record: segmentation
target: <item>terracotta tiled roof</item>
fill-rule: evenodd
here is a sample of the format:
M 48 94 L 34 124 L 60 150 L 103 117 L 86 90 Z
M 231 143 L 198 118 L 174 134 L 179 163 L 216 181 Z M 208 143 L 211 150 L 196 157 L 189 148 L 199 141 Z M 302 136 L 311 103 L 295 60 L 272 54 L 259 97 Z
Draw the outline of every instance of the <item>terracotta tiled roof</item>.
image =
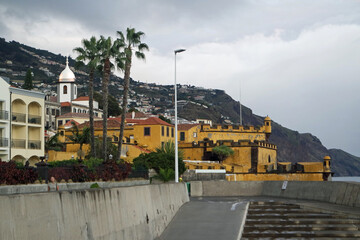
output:
M 107 127 L 110 128 L 120 128 L 120 121 L 116 120 L 118 119 L 110 118 L 107 122 Z M 94 128 L 103 128 L 103 120 L 96 120 L 98 121 L 94 121 Z M 91 126 L 89 121 L 86 121 L 86 122 L 79 125 L 78 126 L 79 129 L 81 129 L 86 126 L 87 127 Z
M 64 127 L 72 127 L 72 125 L 73 127 L 72 122 L 76 125 L 80 125 L 79 124 L 78 122 L 74 120 L 71 120 L 64 124 Z
M 148 116 L 148 115 L 142 112 L 135 112 L 135 114 L 134 119 L 143 118 L 147 118 Z M 125 114 L 126 118 L 132 118 L 132 112 L 129 112 Z M 117 116 L 120 117 L 122 116 Z
M 126 118 L 126 122 L 129 123 L 133 123 L 139 125 L 158 125 L 173 126 L 173 125 L 168 123 L 164 121 L 159 118 L 155 117 L 151 117 L 144 120 L 140 119 L 136 119 Z
M 191 129 L 193 127 L 198 125 L 200 124 L 179 124 L 178 126 L 178 130 L 182 130 L 182 131 Z
M 61 102 L 61 107 L 70 106 L 71 106 L 71 103 L 69 102 Z
M 82 97 L 78 97 L 77 99 L 71 100 L 74 101 L 89 101 L 89 96 L 80 96 Z

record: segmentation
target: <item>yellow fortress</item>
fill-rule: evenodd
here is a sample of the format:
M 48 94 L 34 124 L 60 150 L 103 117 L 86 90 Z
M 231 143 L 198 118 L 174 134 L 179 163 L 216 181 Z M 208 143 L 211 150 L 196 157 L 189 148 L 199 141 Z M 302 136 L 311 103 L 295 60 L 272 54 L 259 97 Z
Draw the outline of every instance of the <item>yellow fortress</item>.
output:
M 283 180 L 312 181 L 328 181 L 331 174 L 330 165 L 330 157 L 326 156 L 323 162 L 300 162 L 293 165 L 289 162 L 277 162 L 277 146 L 268 142 L 271 132 L 271 119 L 267 116 L 264 120 L 264 125 L 260 127 L 231 125 L 221 126 L 206 124 L 183 124 L 179 125 L 179 148 L 184 152 L 185 162 L 188 169 L 226 169 L 226 180 L 235 181 L 265 181 L 272 180 L 276 181 Z M 234 154 L 222 161 L 212 152 L 214 147 L 224 145 L 232 149 Z

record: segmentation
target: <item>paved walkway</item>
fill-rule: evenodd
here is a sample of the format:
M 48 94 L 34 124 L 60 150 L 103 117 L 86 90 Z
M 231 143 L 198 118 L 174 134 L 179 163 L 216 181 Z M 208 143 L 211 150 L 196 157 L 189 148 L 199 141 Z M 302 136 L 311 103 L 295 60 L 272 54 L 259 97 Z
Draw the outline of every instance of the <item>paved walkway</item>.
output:
M 241 224 L 244 219 L 244 214 L 246 211 L 247 201 L 239 201 L 238 199 L 214 198 L 210 199 L 204 198 L 195 198 L 182 206 L 170 224 L 159 238 L 161 240 L 190 240 L 194 239 L 201 240 L 214 240 L 225 239 L 230 240 L 239 238 L 239 232 Z
M 191 201 L 183 205 L 169 225 L 165 230 L 158 240 L 184 240 L 197 239 L 216 240 L 221 239 L 234 240 L 238 240 L 240 230 L 244 222 L 247 209 L 248 202 L 253 201 L 281 201 L 300 205 L 303 208 L 309 208 L 323 212 L 333 212 L 339 214 L 345 214 L 354 218 L 360 218 L 360 209 L 356 208 L 321 202 L 316 201 L 287 199 L 268 197 L 200 197 L 196 198 L 191 198 Z

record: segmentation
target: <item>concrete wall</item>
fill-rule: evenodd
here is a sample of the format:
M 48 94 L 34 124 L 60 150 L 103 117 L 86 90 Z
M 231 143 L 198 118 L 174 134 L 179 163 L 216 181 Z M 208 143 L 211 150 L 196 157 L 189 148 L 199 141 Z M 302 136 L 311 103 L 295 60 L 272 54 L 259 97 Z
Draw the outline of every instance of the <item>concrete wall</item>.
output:
M 360 183 L 334 182 L 310 181 L 289 181 L 285 190 L 282 190 L 283 181 L 241 181 L 236 182 L 220 181 L 196 181 L 191 183 L 191 195 L 194 196 L 267 196 L 288 198 L 297 199 L 314 200 L 355 207 L 360 207 Z
M 182 205 L 189 200 L 185 184 L 181 183 L 175 184 L 144 185 L 140 186 L 103 189 L 96 189 L 39 193 L 4 195 L 0 195 L 0 239 L 72 239 L 153 239 L 160 235 Z
M 52 191 L 56 191 L 56 187 L 58 187 L 58 190 L 61 191 L 84 190 L 89 189 L 92 184 L 97 183 L 100 188 L 110 188 L 134 186 L 141 185 L 145 185 L 151 182 L 148 180 L 132 180 L 128 181 L 100 182 L 94 182 L 72 183 L 63 183 L 51 184 L 53 183 L 45 184 L 40 184 L 18 185 L 8 185 L 0 186 L 0 195 L 7 194 L 12 194 L 35 193 Z

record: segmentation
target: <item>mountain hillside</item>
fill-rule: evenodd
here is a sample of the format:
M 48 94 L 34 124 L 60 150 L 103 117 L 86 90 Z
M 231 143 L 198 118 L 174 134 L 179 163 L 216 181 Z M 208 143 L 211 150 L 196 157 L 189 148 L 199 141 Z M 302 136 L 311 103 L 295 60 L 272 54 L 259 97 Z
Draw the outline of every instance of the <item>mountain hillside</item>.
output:
M 13 85 L 22 85 L 27 69 L 31 68 L 34 74 L 35 89 L 52 95 L 56 89 L 56 83 L 59 75 L 65 66 L 65 57 L 43 50 L 36 49 L 14 41 L 7 42 L 4 38 L 0 38 L 0 75 L 7 77 L 11 80 Z M 309 133 L 300 133 L 282 126 L 274 121 L 270 141 L 278 146 L 278 161 L 295 162 L 320 161 L 327 155 L 332 156 L 332 170 L 337 174 L 334 176 L 360 176 L 360 158 L 338 149 L 327 149 L 316 136 Z M 214 89 L 207 89 L 195 86 L 178 84 L 178 93 L 179 117 L 192 121 L 198 118 L 209 119 L 218 124 L 237 124 L 239 120 L 239 103 L 233 99 L 222 90 Z M 168 114 L 173 115 L 173 108 L 174 86 L 150 84 L 130 79 L 129 107 L 155 114 Z M 255 115 L 249 107 L 242 106 L 243 125 L 262 125 L 264 117 Z M 112 75 L 110 81 L 109 92 L 120 104 L 122 96 L 122 78 Z M 72 68 L 75 73 L 80 96 L 87 93 L 87 75 L 84 69 L 76 69 Z M 97 74 L 94 85 L 96 91 L 101 92 L 100 74 Z M 69 59 L 70 67 L 75 66 L 75 60 Z

